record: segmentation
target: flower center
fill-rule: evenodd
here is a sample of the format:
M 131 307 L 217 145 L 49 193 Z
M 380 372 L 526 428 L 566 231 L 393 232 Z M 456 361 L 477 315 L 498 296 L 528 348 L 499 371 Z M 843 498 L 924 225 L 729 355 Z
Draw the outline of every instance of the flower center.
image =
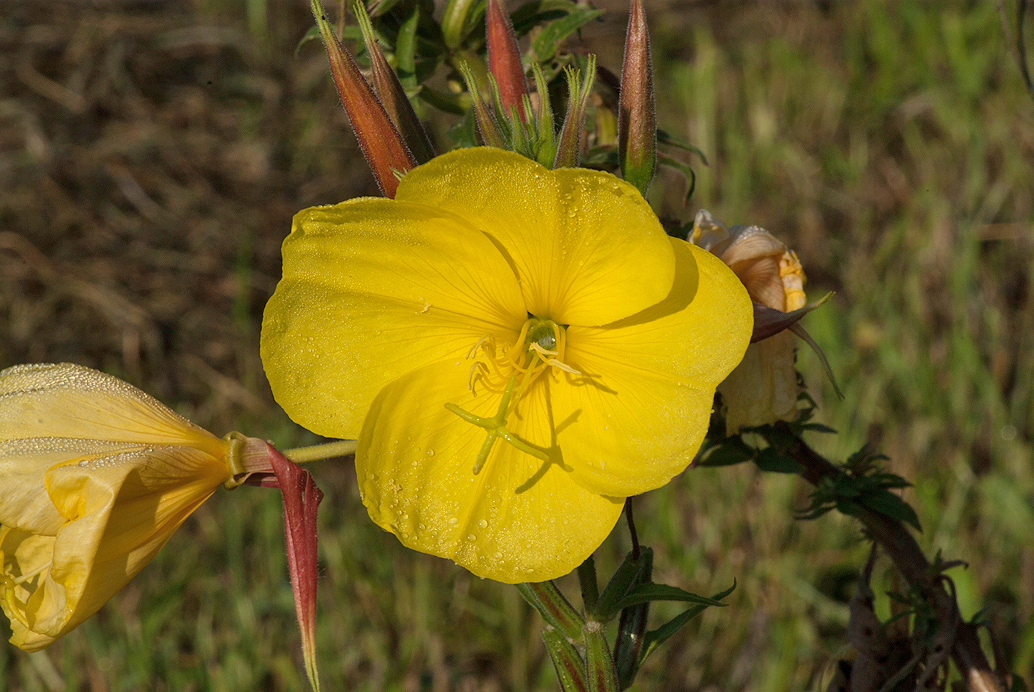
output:
M 470 423 L 485 429 L 488 435 L 477 457 L 473 470 L 474 474 L 479 473 L 497 439 L 501 438 L 523 452 L 549 462 L 547 451 L 521 439 L 509 431 L 506 426 L 508 416 L 515 412 L 522 396 L 541 374 L 551 368 L 572 374 L 581 374 L 576 370 L 563 362 L 566 340 L 565 328 L 552 321 L 530 317 L 523 325 L 516 341 L 507 348 L 499 349 L 491 336 L 482 337 L 467 356 L 476 360 L 471 369 L 469 387 L 476 397 L 476 386 L 482 386 L 502 394 L 500 405 L 495 415 L 489 418 L 476 416 L 452 404 L 446 404 L 446 408 Z

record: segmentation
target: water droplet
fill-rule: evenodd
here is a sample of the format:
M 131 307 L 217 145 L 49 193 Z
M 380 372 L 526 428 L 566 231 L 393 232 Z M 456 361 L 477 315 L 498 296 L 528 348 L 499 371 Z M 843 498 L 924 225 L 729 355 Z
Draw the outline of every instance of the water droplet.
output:
M 427 456 L 429 457 L 433 457 L 435 453 L 433 449 L 428 449 L 426 453 Z
M 482 519 L 478 521 L 478 526 L 481 528 L 485 528 L 489 525 L 488 524 L 487 520 L 483 519 Z
M 494 559 L 499 560 L 503 557 L 502 553 L 497 551 L 493 554 Z
M 448 520 L 448 524 L 452 526 L 452 525 L 456 525 L 458 523 L 458 519 L 455 517 L 453 517 Z
M 473 534 L 469 534 L 466 536 L 467 540 L 472 542 L 476 540 L 476 536 Z
M 88 465 L 88 461 L 86 460 L 82 460 L 78 462 L 78 466 L 81 467 L 87 467 Z

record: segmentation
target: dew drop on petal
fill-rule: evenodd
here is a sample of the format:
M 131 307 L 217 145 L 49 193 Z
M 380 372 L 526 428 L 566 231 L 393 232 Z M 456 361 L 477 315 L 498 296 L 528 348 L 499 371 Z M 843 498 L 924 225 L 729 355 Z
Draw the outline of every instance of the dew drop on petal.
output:
M 487 520 L 483 519 L 482 519 L 478 521 L 478 526 L 481 528 L 485 528 L 489 525 L 488 524 Z
M 448 525 L 452 526 L 456 525 L 458 523 L 458 519 L 455 517 L 453 517 L 448 520 Z
M 476 536 L 473 534 L 469 534 L 466 536 L 467 540 L 472 542 L 476 540 Z

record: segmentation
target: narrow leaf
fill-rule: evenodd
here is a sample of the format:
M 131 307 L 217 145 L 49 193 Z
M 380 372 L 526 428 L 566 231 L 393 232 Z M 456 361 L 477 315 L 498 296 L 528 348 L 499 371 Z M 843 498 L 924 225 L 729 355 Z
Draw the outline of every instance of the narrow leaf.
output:
M 618 604 L 624 608 L 640 603 L 655 601 L 665 601 L 686 602 L 709 606 L 723 607 L 727 605 L 714 598 L 710 598 L 691 593 L 677 587 L 665 584 L 645 583 L 631 590 Z
M 896 494 L 884 489 L 864 494 L 860 499 L 862 504 L 871 509 L 893 519 L 907 523 L 912 526 L 918 531 L 923 531 L 917 514 L 913 508 Z
M 759 452 L 755 459 L 755 463 L 761 471 L 776 473 L 800 473 L 803 469 L 802 465 L 791 457 L 785 455 L 778 450 L 772 447 L 767 447 Z
M 494 114 L 489 108 L 482 97 L 481 91 L 468 63 L 463 63 L 460 69 L 470 96 L 479 132 L 485 145 L 500 148 L 507 148 L 505 136 L 501 131 L 499 123 Z
M 690 620 L 706 609 L 709 605 L 701 604 L 691 607 L 675 618 L 657 629 L 649 632 L 645 636 L 645 640 L 641 651 L 640 666 L 660 645 L 674 634 Z M 730 594 L 736 587 L 735 582 L 730 588 L 713 596 L 711 600 L 718 602 Z
M 563 40 L 589 22 L 603 15 L 603 10 L 587 8 L 577 8 L 565 17 L 551 21 L 543 27 L 541 32 L 534 39 L 531 46 L 536 62 L 548 62 L 556 55 Z
M 687 191 L 682 203 L 687 204 L 695 189 L 696 176 L 695 172 L 690 166 L 679 160 L 664 154 L 658 154 L 658 163 L 678 171 L 686 178 L 687 184 Z
M 664 130 L 658 129 L 657 134 L 658 144 L 672 146 L 695 154 L 706 167 L 710 165 L 704 153 L 696 146 L 683 139 L 671 134 Z

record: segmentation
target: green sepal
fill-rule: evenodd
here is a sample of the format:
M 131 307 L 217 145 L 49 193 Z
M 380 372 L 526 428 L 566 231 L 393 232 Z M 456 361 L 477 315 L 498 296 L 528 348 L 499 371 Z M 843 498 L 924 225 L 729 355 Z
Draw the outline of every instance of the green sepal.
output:
M 588 685 L 590 692 L 619 692 L 617 673 L 606 638 L 603 624 L 595 620 L 588 620 L 582 628 L 586 651 L 586 664 L 588 680 Z
M 522 583 L 516 585 L 518 590 L 525 599 L 542 617 L 545 622 L 560 631 L 564 636 L 573 641 L 577 641 L 582 635 L 582 628 L 585 620 L 570 603 L 557 587 L 553 581 L 535 583 Z
M 572 642 L 563 633 L 548 624 L 541 632 L 546 649 L 550 656 L 563 692 L 588 692 L 589 688 L 585 663 Z
M 538 98 L 538 107 L 535 119 L 535 133 L 537 140 L 535 147 L 535 158 L 542 165 L 548 168 L 552 167 L 556 159 L 557 145 L 553 124 L 554 116 L 547 82 L 538 63 L 532 63 L 533 77 Z M 529 98 L 525 107 L 527 113 L 531 113 Z
M 553 168 L 570 167 L 578 167 L 581 147 L 581 136 L 590 94 L 595 79 L 596 65 L 596 55 L 589 55 L 584 67 L 585 77 L 581 79 L 581 71 L 569 66 L 565 70 L 569 95 L 568 100 L 568 107 L 558 140 Z
M 468 63 L 463 63 L 460 68 L 464 80 L 471 99 L 471 104 L 478 130 L 485 145 L 500 148 L 507 148 L 505 135 L 501 130 L 499 121 L 488 107 L 483 98 L 476 79 Z

